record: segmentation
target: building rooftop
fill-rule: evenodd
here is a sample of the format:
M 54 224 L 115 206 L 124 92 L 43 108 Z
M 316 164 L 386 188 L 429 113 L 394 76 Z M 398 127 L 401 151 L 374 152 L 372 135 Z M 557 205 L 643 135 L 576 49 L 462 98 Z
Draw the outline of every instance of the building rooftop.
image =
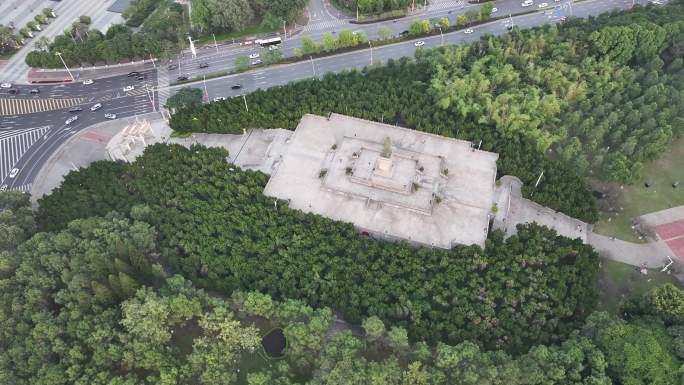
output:
M 282 158 L 277 164 L 263 194 L 289 201 L 290 207 L 351 223 L 377 236 L 444 248 L 450 248 L 456 244 L 475 244 L 483 246 L 487 235 L 490 211 L 494 202 L 497 154 L 474 149 L 470 142 L 443 137 L 408 129 L 335 114 L 328 118 L 309 114 L 304 116 L 292 136 Z

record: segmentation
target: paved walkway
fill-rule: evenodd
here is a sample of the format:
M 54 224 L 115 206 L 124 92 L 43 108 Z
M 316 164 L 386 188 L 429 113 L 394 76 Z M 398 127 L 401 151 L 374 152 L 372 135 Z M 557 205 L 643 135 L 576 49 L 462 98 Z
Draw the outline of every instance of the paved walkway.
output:
M 653 242 L 642 244 L 638 244 L 609 237 L 594 233 L 590 233 L 588 239 L 588 243 L 598 251 L 603 257 L 635 266 L 641 266 L 645 264 L 648 268 L 662 268 L 667 262 L 667 256 L 672 254 L 670 250 L 664 242 Z
M 571 238 L 578 238 L 593 247 L 605 258 L 636 266 L 645 265 L 650 268 L 662 268 L 667 262 L 667 256 L 673 256 L 672 252 L 665 242 L 657 241 L 641 244 L 629 242 L 593 233 L 591 225 L 538 204 L 522 197 L 521 192 L 522 183 L 518 178 L 511 176 L 505 176 L 500 179 L 501 184 L 495 192 L 495 200 L 498 210 L 493 223 L 493 228 L 504 230 L 508 236 L 515 234 L 517 224 L 535 222 L 556 230 L 558 234 Z M 673 220 L 684 217 L 684 205 L 683 207 L 645 215 L 646 220 L 655 224 Z
M 108 160 L 109 158 L 105 147 L 113 135 L 114 135 L 136 119 L 132 117 L 99 123 L 86 128 L 71 137 L 54 152 L 36 176 L 31 188 L 31 201 L 35 204 L 39 198 L 46 194 L 48 194 L 62 183 L 64 176 L 73 170 L 77 170 L 82 167 L 86 167 L 93 162 L 100 160 Z M 152 113 L 145 116 L 158 117 L 160 113 Z
M 559 234 L 574 239 L 578 238 L 587 244 L 587 236 L 591 231 L 591 225 L 544 206 L 522 197 L 521 189 L 522 183 L 516 176 L 503 176 L 500 180 L 501 184 L 495 191 L 495 200 L 497 207 L 497 212 L 493 224 L 494 229 L 501 229 L 509 236 L 516 233 L 516 225 L 535 222 L 553 229 Z

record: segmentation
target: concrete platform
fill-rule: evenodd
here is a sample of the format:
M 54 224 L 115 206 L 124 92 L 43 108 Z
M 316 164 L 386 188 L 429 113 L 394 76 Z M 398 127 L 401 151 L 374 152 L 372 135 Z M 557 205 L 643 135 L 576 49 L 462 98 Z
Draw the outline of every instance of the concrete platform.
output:
M 484 246 L 493 202 L 497 154 L 474 149 L 471 143 L 398 127 L 335 114 L 328 118 L 309 114 L 304 116 L 291 138 L 282 160 L 276 167 L 263 194 L 289 201 L 290 207 L 355 224 L 358 228 L 383 238 L 406 240 L 413 243 L 444 248 L 450 248 L 457 244 Z

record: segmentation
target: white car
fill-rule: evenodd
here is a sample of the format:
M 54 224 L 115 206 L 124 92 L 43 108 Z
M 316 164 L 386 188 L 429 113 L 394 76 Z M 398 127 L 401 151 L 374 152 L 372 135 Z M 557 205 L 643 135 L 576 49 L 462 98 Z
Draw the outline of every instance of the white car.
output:
M 19 170 L 18 168 L 13 168 L 10 172 L 8 176 L 10 178 L 14 178 L 18 174 Z
M 133 86 L 127 86 L 123 88 L 123 91 L 126 92 L 134 90 L 135 87 Z
M 107 119 L 113 120 L 117 118 L 116 114 L 109 113 L 105 113 L 104 116 Z
M 12 86 L 12 84 L 10 83 L 5 83 L 7 82 L 0 84 L 0 88 L 11 88 Z
M 259 53 L 253 53 L 249 55 L 250 60 L 251 59 L 255 59 L 260 57 Z
M 3 185 L 1 186 L 0 187 L 0 192 L 3 192 L 7 190 L 8 186 L 7 185 Z
M 74 116 L 70 117 L 70 118 L 66 120 L 65 124 L 68 125 L 69 125 L 75 121 L 78 120 L 78 116 Z
M 222 97 L 218 96 L 220 97 L 214 97 L 213 100 L 215 102 L 227 100 L 227 98 L 226 97 Z
M 250 63 L 253 65 L 258 65 L 262 63 L 262 61 L 258 59 L 256 60 L 254 60 Z
M 102 104 L 100 103 L 98 103 L 94 105 L 89 109 L 92 111 L 96 111 L 101 108 L 102 108 Z
M 473 29 L 469 28 L 468 28 L 463 32 L 466 34 L 470 34 L 474 32 Z
M 82 84 L 85 85 L 90 85 L 94 83 L 95 82 L 91 79 L 88 79 L 84 80 Z
M 546 8 L 548 7 L 548 3 L 544 2 L 539 4 L 538 3 L 538 8 L 541 9 Z
M 532 6 L 533 4 L 533 0 L 526 0 L 522 2 L 521 7 L 525 7 Z
M 414 44 L 414 46 L 419 47 L 424 45 L 425 44 L 424 41 L 416 41 Z
M 496 13 L 498 10 L 498 8 L 494 7 L 493 7 L 491 11 L 491 13 Z M 561 0 L 557 0 L 559 1 Z

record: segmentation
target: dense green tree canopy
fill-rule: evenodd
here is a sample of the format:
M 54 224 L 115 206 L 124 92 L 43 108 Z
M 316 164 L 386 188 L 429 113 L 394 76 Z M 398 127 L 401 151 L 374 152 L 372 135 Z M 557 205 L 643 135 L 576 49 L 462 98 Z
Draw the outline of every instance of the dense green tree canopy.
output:
M 499 232 L 491 236 L 484 251 L 474 246 L 446 250 L 410 247 L 406 244 L 394 244 L 358 237 L 352 225 L 289 209 L 284 201 L 274 206 L 274 200 L 261 194 L 267 179 L 262 173 L 241 170 L 225 161 L 227 154 L 221 149 L 156 145 L 148 148 L 144 155 L 132 164 L 107 166 L 104 162 L 66 177 L 61 188 L 40 202 L 39 223 L 43 229 L 58 229 L 74 218 L 106 214 L 109 210 L 103 202 L 111 199 L 111 208 L 127 213 L 134 204 L 149 205 L 148 220 L 158 228 L 161 248 L 171 267 L 202 287 L 227 292 L 238 290 L 258 290 L 278 298 L 299 298 L 316 307 L 327 306 L 341 311 L 348 320 L 359 324 L 364 316 L 377 315 L 391 332 L 391 326 L 403 326 L 413 339 L 442 340 L 453 343 L 471 338 L 487 348 L 505 348 L 515 351 L 540 343 L 558 340 L 592 310 L 595 296 L 593 286 L 598 263 L 597 255 L 580 241 L 558 237 L 553 231 L 535 226 L 520 227 L 517 235 L 505 240 Z

